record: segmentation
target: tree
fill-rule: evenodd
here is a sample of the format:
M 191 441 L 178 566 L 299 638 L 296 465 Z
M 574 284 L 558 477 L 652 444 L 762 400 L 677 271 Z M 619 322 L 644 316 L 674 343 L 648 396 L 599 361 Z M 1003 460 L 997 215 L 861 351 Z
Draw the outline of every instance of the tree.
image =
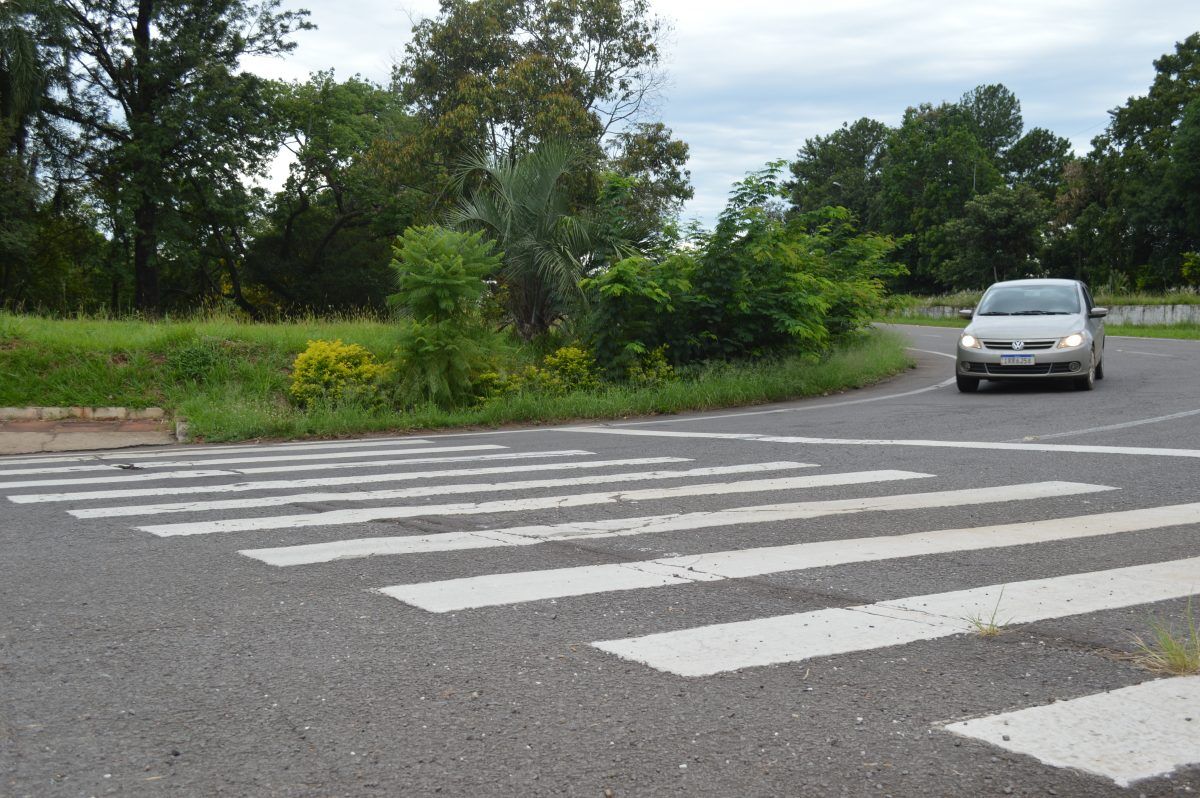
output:
M 658 84 L 660 21 L 650 16 L 648 0 L 441 0 L 439 16 L 418 23 L 401 63 L 394 70 L 394 87 L 424 124 L 423 152 L 451 169 L 463 157 L 481 151 L 504 154 L 525 152 L 537 142 L 554 139 L 593 143 L 638 117 Z
M 399 153 L 415 133 L 416 125 L 393 93 L 358 77 L 339 82 L 331 71 L 313 74 L 305 83 L 277 84 L 272 104 L 283 128 L 282 145 L 294 158 L 284 187 L 267 203 L 267 211 L 249 247 L 246 276 L 271 292 L 273 302 L 289 310 L 367 307 L 382 309 L 392 286 L 389 245 L 406 227 L 432 216 L 437 175 L 399 157 Z
M 799 213 L 815 211 L 826 206 L 840 206 L 849 208 L 865 229 L 876 229 L 879 221 L 879 197 L 882 156 L 891 129 L 883 123 L 864 117 L 851 124 L 843 123 L 842 127 L 828 136 L 817 136 L 806 140 L 790 168 L 794 180 L 787 185 L 793 207 Z
M 1190 155 L 1196 122 L 1192 104 L 1200 98 L 1200 33 L 1195 33 L 1175 45 L 1175 49 L 1154 62 L 1156 74 L 1147 95 L 1128 99 L 1127 103 L 1111 112 L 1111 121 L 1105 133 L 1095 139 L 1090 157 L 1104 183 L 1103 196 L 1097 203 L 1098 222 L 1105 240 L 1103 271 L 1123 276 L 1137 287 L 1164 288 L 1180 284 L 1185 255 L 1196 247 L 1195 233 L 1188 220 Z
M 965 203 L 962 217 L 951 220 L 945 225 L 944 236 L 953 246 L 953 255 L 942 264 L 943 279 L 955 289 L 981 289 L 991 282 L 1030 276 L 1038 271 L 1038 255 L 1042 246 L 1042 235 L 1048 220 L 1049 205 L 1031 186 L 1019 184 L 1014 188 L 1000 186 Z
M 466 163 L 457 180 L 462 189 L 460 203 L 449 215 L 454 227 L 481 230 L 495 240 L 504 254 L 502 267 L 497 276 L 508 306 L 510 319 L 526 341 L 546 332 L 556 321 L 562 319 L 579 296 L 578 282 L 585 272 L 585 259 L 592 250 L 591 227 L 583 217 L 572 213 L 567 178 L 581 159 L 577 149 L 565 142 L 546 142 L 517 160 L 480 156 Z
M 989 192 L 1001 183 L 1001 177 L 987 150 L 981 145 L 958 107 L 924 105 L 906 110 L 902 124 L 889 136 L 881 180 L 881 217 L 883 230 L 898 237 L 907 237 L 900 251 L 910 273 L 909 287 L 919 290 L 935 290 L 942 287 L 939 266 L 951 253 L 949 244 L 942 234 L 942 226 L 961 215 L 964 204 L 977 195 Z
M 957 106 L 964 115 L 975 138 L 993 161 L 998 161 L 1020 138 L 1023 126 L 1020 104 L 1014 93 L 1002 84 L 990 84 L 979 86 L 964 94 Z
M 672 232 L 684 203 L 694 195 L 687 168 L 688 145 L 672 137 L 671 130 L 660 122 L 639 124 L 614 136 L 611 148 L 613 152 L 606 165 L 609 171 L 603 176 L 596 206 L 597 221 L 609 231 L 605 238 L 644 251 L 670 246 L 674 236 Z M 624 257 L 617 252 L 616 259 Z
M 1030 186 L 1036 190 L 1047 200 L 1052 200 L 1061 181 L 1065 166 L 1072 159 L 1070 142 L 1065 138 L 1057 136 L 1047 129 L 1037 127 L 1028 131 L 1007 150 L 1002 162 L 1010 186 L 1022 183 Z
M 262 169 L 261 148 L 250 146 L 261 133 L 253 127 L 270 113 L 262 104 L 261 80 L 237 69 L 241 57 L 285 53 L 295 46 L 288 38 L 294 31 L 310 27 L 306 11 L 279 11 L 280 0 L 212 0 L 208 2 L 153 0 L 58 0 L 65 26 L 61 46 L 69 54 L 68 95 L 56 98 L 49 111 L 78 130 L 78 138 L 89 150 L 89 176 L 98 185 L 95 194 L 113 203 L 112 222 L 130 231 L 137 308 L 151 311 L 162 307 L 159 274 L 160 230 L 188 179 L 219 181 Z M 233 119 L 223 115 L 240 107 Z

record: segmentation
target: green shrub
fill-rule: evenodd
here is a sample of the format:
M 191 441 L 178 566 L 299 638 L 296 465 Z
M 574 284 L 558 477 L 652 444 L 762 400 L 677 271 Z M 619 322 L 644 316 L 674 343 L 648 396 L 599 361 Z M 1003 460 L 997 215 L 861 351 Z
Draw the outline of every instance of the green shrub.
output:
M 666 356 L 667 346 L 663 345 L 653 350 L 642 352 L 627 369 L 625 376 L 628 382 L 636 387 L 657 387 L 676 380 L 677 376 L 674 368 Z
M 393 246 L 395 257 L 390 263 L 397 276 L 398 292 L 390 297 L 393 304 L 402 308 L 417 320 L 438 322 L 472 315 L 478 308 L 478 301 L 487 288 L 483 278 L 499 267 L 501 256 L 495 253 L 493 242 L 484 240 L 481 233 L 467 234 L 435 226 L 409 227 Z
M 177 381 L 185 381 L 202 382 L 208 378 L 221 361 L 220 343 L 215 339 L 204 337 L 170 350 L 165 357 L 166 366 L 172 378 Z
M 559 396 L 578 391 L 588 391 L 597 389 L 600 385 L 598 370 L 594 357 L 586 350 L 573 346 L 567 346 L 559 349 L 544 358 L 541 367 L 529 367 L 523 375 L 532 389 L 549 394 Z
M 500 255 L 494 253 L 494 245 L 479 234 L 466 234 L 438 227 L 412 227 L 397 240 L 392 266 L 397 272 L 398 293 L 391 298 L 393 303 L 410 313 L 415 320 L 401 334 L 397 351 L 400 399 L 408 405 L 430 402 L 443 407 L 458 406 L 478 397 L 478 392 L 473 386 L 476 376 L 485 369 L 493 340 L 481 324 L 481 300 L 488 288 L 483 278 L 500 266 Z
M 357 344 L 345 344 L 339 339 L 332 341 L 309 341 L 306 350 L 295 358 L 289 392 L 294 402 L 301 407 L 310 407 L 318 403 L 333 405 L 348 402 L 371 404 L 379 401 L 379 382 L 387 374 L 388 366 L 378 363 L 368 350 Z

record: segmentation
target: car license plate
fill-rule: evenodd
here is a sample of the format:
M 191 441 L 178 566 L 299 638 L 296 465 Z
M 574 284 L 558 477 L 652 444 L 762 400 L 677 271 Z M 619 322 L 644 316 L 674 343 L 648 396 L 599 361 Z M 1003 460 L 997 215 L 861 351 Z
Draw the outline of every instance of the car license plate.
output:
M 1029 355 L 1023 354 L 1021 355 L 1001 355 L 1001 365 L 1006 366 L 1026 366 L 1035 365 L 1035 359 L 1034 355 Z

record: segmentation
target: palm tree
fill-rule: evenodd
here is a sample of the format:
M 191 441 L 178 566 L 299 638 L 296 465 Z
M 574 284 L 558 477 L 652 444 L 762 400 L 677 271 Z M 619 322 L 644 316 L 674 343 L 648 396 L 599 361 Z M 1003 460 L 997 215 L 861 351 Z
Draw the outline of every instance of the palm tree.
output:
M 509 314 L 520 335 L 527 340 L 547 331 L 580 298 L 578 283 L 585 270 L 592 239 L 589 222 L 572 212 L 566 178 L 580 161 L 577 149 L 564 142 L 544 142 L 527 154 L 513 158 L 478 155 L 466 159 L 456 180 L 462 198 L 449 215 L 450 226 L 482 230 L 496 240 L 504 255 L 499 278 L 507 294 Z

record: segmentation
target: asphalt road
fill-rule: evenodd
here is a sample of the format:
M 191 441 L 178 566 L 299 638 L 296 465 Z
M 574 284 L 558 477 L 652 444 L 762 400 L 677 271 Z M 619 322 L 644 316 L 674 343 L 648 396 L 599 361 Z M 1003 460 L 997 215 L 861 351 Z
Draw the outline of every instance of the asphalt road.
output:
M 1200 580 L 1200 409 L 1200 342 L 1109 338 L 1105 379 L 1090 393 L 1054 386 L 987 385 L 966 396 L 952 387 L 952 329 L 906 327 L 921 365 L 889 383 L 840 396 L 732 412 L 553 428 L 354 442 L 179 448 L 82 457 L 0 458 L 0 794 L 7 796 L 767 796 L 1182 795 L 1200 791 L 1200 677 L 1160 679 L 1124 657 L 1156 619 L 1179 623 Z M 1001 635 L 976 634 L 993 619 Z

